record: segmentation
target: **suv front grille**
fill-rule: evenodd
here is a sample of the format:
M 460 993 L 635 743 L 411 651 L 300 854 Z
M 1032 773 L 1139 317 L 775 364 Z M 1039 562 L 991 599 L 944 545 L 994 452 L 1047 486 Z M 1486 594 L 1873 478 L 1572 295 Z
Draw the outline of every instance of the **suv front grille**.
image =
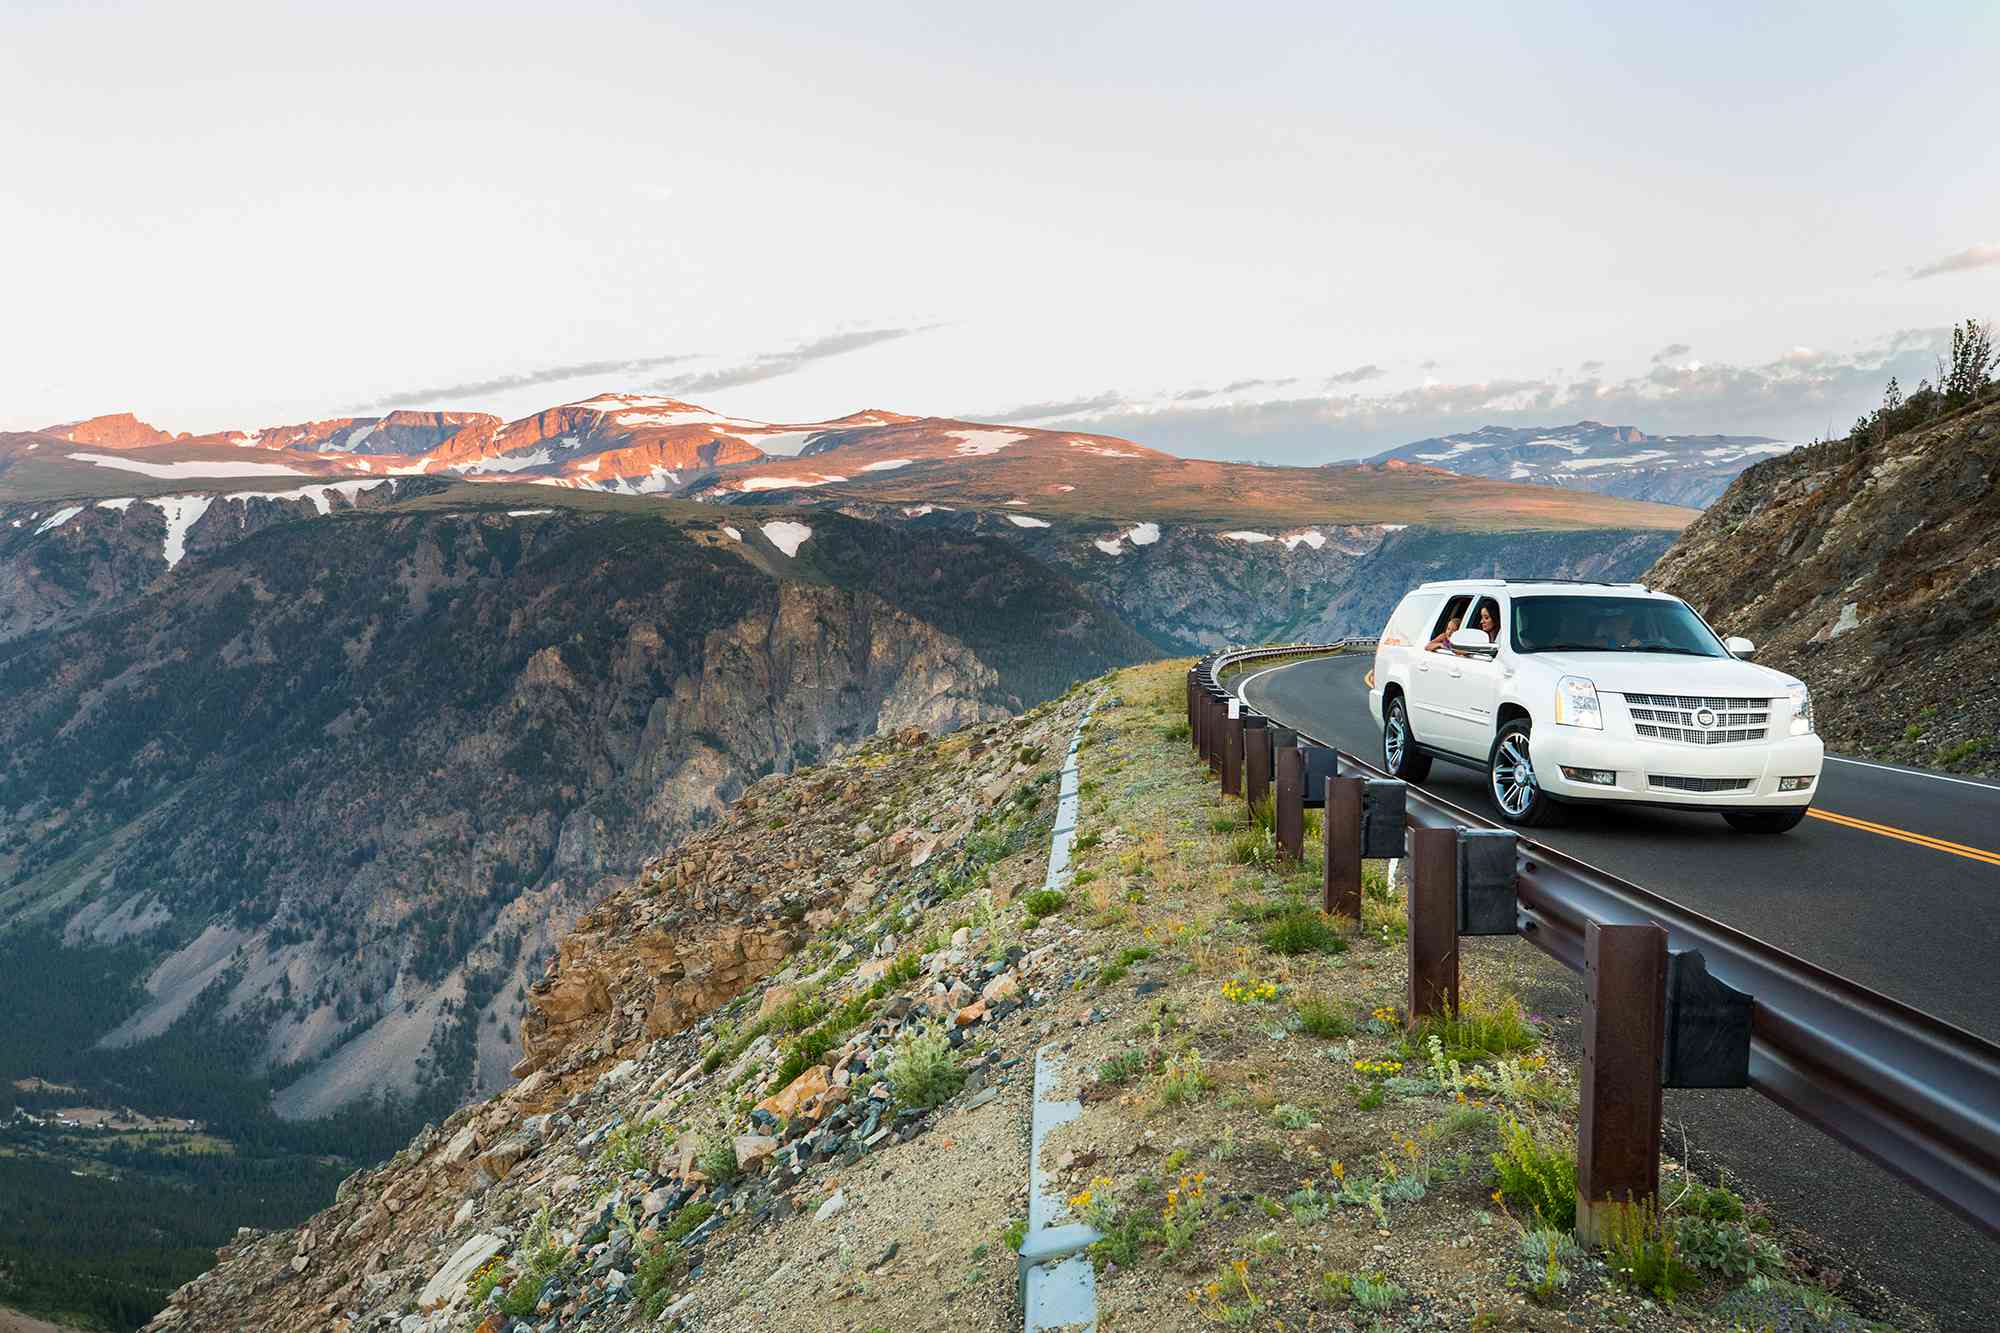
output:
M 1761 698 L 1628 694 L 1624 696 L 1637 736 L 1689 744 L 1714 745 L 1761 740 L 1767 738 L 1770 699 Z M 1698 719 L 1697 714 L 1705 710 L 1712 715 L 1712 720 Z
M 1708 793 L 1739 792 L 1751 788 L 1754 779 L 1744 778 L 1711 778 L 1648 774 L 1649 787 L 1659 790 L 1669 790 L 1690 793 Z

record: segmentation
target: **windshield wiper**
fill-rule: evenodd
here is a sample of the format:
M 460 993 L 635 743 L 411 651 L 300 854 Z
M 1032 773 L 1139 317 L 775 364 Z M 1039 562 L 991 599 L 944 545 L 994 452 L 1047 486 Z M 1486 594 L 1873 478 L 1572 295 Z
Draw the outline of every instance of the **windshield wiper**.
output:
M 1540 652 L 1560 652 L 1579 651 L 1602 652 L 1619 651 L 1614 648 L 1599 644 L 1573 643 L 1559 643 L 1543 646 L 1527 651 Z
M 1678 655 L 1711 656 L 1698 650 L 1660 645 L 1644 645 L 1619 650 L 1621 651 Z

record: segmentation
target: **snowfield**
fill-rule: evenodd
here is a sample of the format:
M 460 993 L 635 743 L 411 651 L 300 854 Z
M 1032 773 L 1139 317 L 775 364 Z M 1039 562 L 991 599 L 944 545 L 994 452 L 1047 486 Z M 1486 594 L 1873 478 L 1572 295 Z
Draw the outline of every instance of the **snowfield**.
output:
M 867 464 L 860 468 L 860 472 L 865 473 L 885 471 L 897 469 L 911 465 L 916 460 L 908 458 L 891 458 Z
M 231 501 L 246 501 L 259 498 L 281 501 L 311 500 L 320 515 L 325 516 L 331 512 L 329 493 L 338 493 L 345 496 L 350 505 L 355 503 L 359 493 L 386 484 L 394 485 L 387 477 L 307 486 L 286 492 L 241 492 L 228 494 L 220 498 Z
M 1026 528 L 1047 528 L 1051 526 L 1049 522 L 1028 515 L 1009 514 L 1004 516 L 1012 523 L 1019 527 Z
M 160 509 L 166 520 L 166 533 L 163 545 L 163 555 L 170 570 L 186 556 L 185 538 L 189 530 L 210 507 L 215 497 L 208 495 L 186 495 L 149 499 L 148 503 Z
M 1029 438 L 1024 432 L 989 430 L 957 430 L 944 432 L 945 436 L 959 441 L 955 448 L 956 455 L 968 457 L 990 455 Z
M 35 530 L 35 536 L 60 528 L 83 510 L 82 504 L 59 509 L 41 523 Z
M 792 521 L 778 520 L 763 524 L 760 530 L 773 545 L 788 557 L 795 557 L 803 543 L 811 537 L 812 531 L 807 525 Z
M 1250 544 L 1268 543 L 1275 540 L 1272 536 L 1260 532 L 1239 530 L 1221 533 L 1220 536 L 1225 539 Z
M 188 460 L 169 463 L 153 463 L 133 458 L 86 453 L 67 454 L 67 459 L 163 479 L 179 479 L 256 476 L 285 476 L 306 477 L 312 474 L 286 465 L 263 463 L 242 463 Z

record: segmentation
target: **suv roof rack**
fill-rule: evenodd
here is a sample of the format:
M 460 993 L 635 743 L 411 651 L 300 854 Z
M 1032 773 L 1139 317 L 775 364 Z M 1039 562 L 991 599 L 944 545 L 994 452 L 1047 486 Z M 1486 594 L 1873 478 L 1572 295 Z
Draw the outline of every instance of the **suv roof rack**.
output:
M 1645 584 L 1636 580 L 1612 580 L 1559 577 L 1527 577 L 1523 578 L 1471 578 L 1428 581 L 1418 586 L 1423 588 L 1468 587 L 1503 587 L 1521 584 L 1555 584 L 1646 588 Z

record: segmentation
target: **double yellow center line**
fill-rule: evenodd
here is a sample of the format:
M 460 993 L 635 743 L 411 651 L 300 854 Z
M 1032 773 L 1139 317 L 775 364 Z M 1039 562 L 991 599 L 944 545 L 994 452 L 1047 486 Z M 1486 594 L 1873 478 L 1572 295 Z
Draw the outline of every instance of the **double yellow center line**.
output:
M 1807 810 L 1808 816 L 1846 827 L 1882 836 L 1996 866 L 2000 866 L 2000 853 L 1973 847 L 1818 808 Z

